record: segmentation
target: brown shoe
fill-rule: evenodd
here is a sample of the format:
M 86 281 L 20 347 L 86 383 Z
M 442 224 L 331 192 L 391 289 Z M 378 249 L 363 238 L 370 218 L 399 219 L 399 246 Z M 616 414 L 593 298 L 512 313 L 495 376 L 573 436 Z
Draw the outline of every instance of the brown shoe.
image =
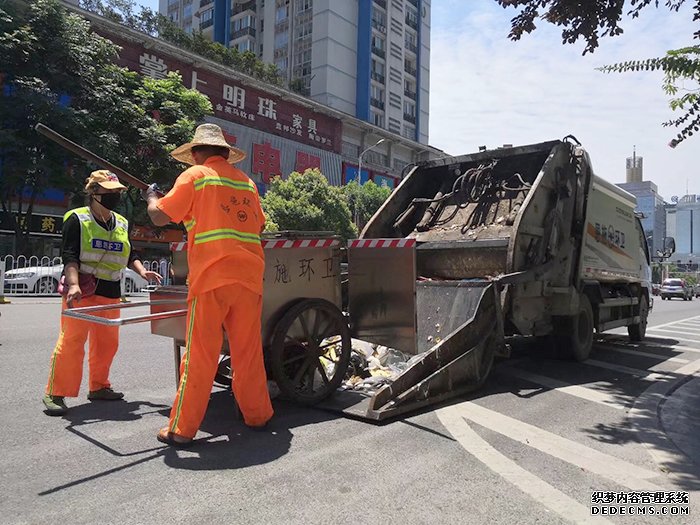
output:
M 186 448 L 192 445 L 193 439 L 184 437 L 169 431 L 169 427 L 164 427 L 158 432 L 157 437 L 158 441 L 177 448 Z

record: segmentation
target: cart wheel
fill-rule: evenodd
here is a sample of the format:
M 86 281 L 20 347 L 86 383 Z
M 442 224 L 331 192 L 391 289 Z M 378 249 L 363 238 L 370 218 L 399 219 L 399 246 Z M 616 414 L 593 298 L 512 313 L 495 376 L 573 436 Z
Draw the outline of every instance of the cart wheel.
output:
M 232 379 L 231 362 L 229 354 L 221 354 L 215 377 L 215 382 L 219 385 L 224 387 L 231 388 Z
M 269 352 L 269 359 L 272 375 L 284 396 L 300 404 L 312 405 L 321 401 L 333 393 L 339 386 L 345 375 L 351 356 L 351 340 L 349 327 L 343 314 L 333 303 L 320 299 L 309 299 L 296 304 L 285 313 L 276 325 Z

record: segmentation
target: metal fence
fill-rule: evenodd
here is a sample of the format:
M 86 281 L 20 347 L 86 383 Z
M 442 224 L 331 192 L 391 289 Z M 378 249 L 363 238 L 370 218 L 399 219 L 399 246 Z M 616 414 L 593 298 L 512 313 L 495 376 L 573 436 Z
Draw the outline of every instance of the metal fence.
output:
M 58 296 L 58 284 L 63 271 L 63 265 L 60 257 L 13 256 L 8 255 L 0 259 L 0 295 L 18 296 L 22 295 L 43 296 Z M 124 272 L 121 283 L 123 296 L 144 295 L 154 286 L 156 282 L 147 282 L 132 270 L 128 269 Z M 147 270 L 155 271 L 163 275 L 164 285 L 170 281 L 170 262 L 165 260 L 146 260 L 141 262 Z

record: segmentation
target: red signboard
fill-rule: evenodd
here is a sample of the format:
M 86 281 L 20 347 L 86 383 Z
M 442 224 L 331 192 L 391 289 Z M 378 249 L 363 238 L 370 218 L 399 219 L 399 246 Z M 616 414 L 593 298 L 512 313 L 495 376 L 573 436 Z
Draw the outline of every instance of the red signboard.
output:
M 330 151 L 341 153 L 342 122 L 338 119 L 316 112 L 297 104 L 283 100 L 280 97 L 249 86 L 233 78 L 209 71 L 203 67 L 196 67 L 160 50 L 147 49 L 141 44 L 123 40 L 116 35 L 106 34 L 105 36 L 122 47 L 118 61 L 120 65 L 154 78 L 164 78 L 170 71 L 179 71 L 186 86 L 195 89 L 208 96 L 212 103 L 216 117 Z

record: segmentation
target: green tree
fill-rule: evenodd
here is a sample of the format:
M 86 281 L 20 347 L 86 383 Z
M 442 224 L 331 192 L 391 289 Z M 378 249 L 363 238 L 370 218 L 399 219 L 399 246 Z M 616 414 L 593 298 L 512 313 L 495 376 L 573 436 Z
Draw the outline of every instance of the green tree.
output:
M 268 220 L 267 230 L 331 231 L 340 235 L 345 239 L 352 238 L 358 234 L 352 220 L 351 213 L 341 188 L 332 186 L 318 169 L 308 169 L 304 173 L 292 172 L 286 180 L 277 177 L 272 180 L 269 189 L 261 201 Z
M 197 54 L 265 82 L 278 86 L 282 86 L 285 80 L 275 65 L 262 62 L 253 51 L 239 52 L 237 48 L 228 48 L 217 42 L 212 41 L 200 31 L 196 30 L 191 33 L 186 32 L 166 17 L 142 6 L 137 6 L 133 0 L 80 0 L 80 7 L 120 24 L 162 39 L 180 48 Z
M 495 0 L 500 6 L 517 8 L 519 12 L 511 21 L 511 30 L 509 36 L 512 40 L 519 40 L 524 34 L 533 32 L 536 28 L 536 20 L 541 19 L 549 23 L 562 27 L 562 44 L 570 44 L 582 39 L 586 42 L 583 53 L 593 52 L 599 45 L 600 37 L 613 37 L 624 33 L 620 23 L 625 12 L 625 6 L 630 5 L 626 15 L 637 18 L 641 11 L 650 6 L 658 7 L 659 0 L 604 0 L 585 2 L 578 0 Z M 670 51 L 663 57 L 629 61 L 599 68 L 604 72 L 649 71 L 661 70 L 666 74 L 662 88 L 671 98 L 669 104 L 672 110 L 682 111 L 681 117 L 664 122 L 662 126 L 678 128 L 678 134 L 668 144 L 673 148 L 700 130 L 700 46 L 696 45 Z M 668 0 L 664 3 L 669 10 L 677 12 L 687 0 Z M 695 0 L 693 21 L 700 22 L 700 0 Z M 693 39 L 700 39 L 700 29 L 693 34 Z
M 186 89 L 176 73 L 163 80 L 152 80 L 114 65 L 118 49 L 112 42 L 92 32 L 88 22 L 75 14 L 71 14 L 55 0 L 39 0 L 28 5 L 23 2 L 6 2 L 0 10 L 0 81 L 2 85 L 0 111 L 0 201 L 5 221 L 15 230 L 15 253 L 23 252 L 27 244 L 29 220 L 37 194 L 47 188 L 56 188 L 79 194 L 88 171 L 94 169 L 36 133 L 33 128 L 40 121 L 146 181 L 171 182 L 182 167 L 167 155 L 177 145 L 190 139 L 196 123 L 212 110 L 209 100 L 196 91 Z M 132 205 L 137 192 L 131 191 Z
M 371 181 L 361 185 L 356 181 L 353 180 L 342 188 L 343 193 L 353 214 L 357 227 L 361 230 L 364 226 L 390 195 L 391 189 L 384 185 L 380 186 Z

